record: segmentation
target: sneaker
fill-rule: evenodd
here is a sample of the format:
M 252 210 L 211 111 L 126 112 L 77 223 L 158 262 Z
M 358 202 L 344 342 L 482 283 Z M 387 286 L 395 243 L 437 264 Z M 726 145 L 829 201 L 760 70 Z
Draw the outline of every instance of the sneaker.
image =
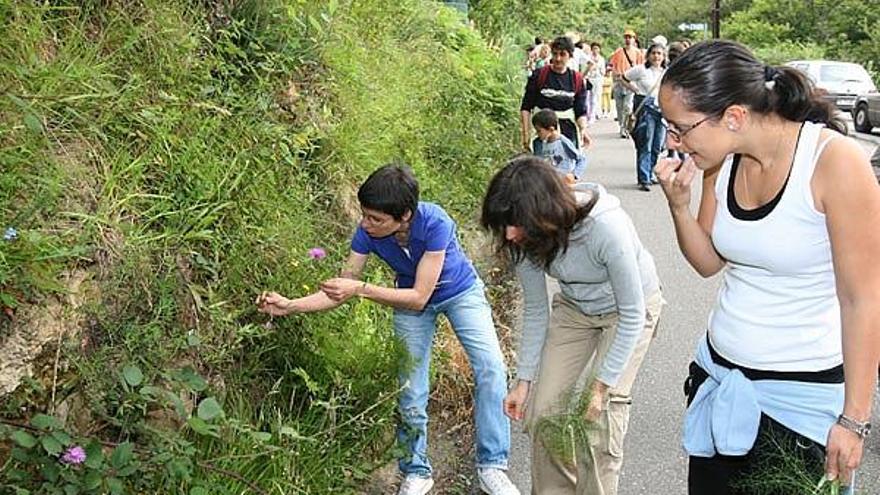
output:
M 430 491 L 434 484 L 433 478 L 429 477 L 425 478 L 415 474 L 410 474 L 405 477 L 400 486 L 398 491 L 398 495 L 425 495 Z
M 519 491 L 513 483 L 508 478 L 506 472 L 500 469 L 492 468 L 479 468 L 477 471 L 480 489 L 486 494 L 495 495 L 520 495 Z
M 651 184 L 644 183 L 640 183 L 638 184 L 638 188 L 639 190 L 648 192 L 651 190 L 650 185 Z

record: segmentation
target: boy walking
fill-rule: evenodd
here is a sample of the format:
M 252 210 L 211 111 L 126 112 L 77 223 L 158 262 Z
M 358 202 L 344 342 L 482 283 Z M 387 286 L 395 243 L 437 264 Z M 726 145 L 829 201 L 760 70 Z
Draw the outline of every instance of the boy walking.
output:
M 549 161 L 560 174 L 564 176 L 567 182 L 573 183 L 583 178 L 587 165 L 587 158 L 569 139 L 560 132 L 558 125 L 558 119 L 554 111 L 544 109 L 537 112 L 532 116 L 532 123 L 538 136 L 533 142 L 534 154 Z
M 442 313 L 446 316 L 468 356 L 475 382 L 476 463 L 479 485 L 483 492 L 494 495 L 520 495 L 506 475 L 509 447 L 509 422 L 503 413 L 502 401 L 506 393 L 506 370 L 482 282 L 458 243 L 455 224 L 443 209 L 432 203 L 420 202 L 418 182 L 408 167 L 387 165 L 372 173 L 357 191 L 363 217 L 352 238 L 350 255 L 341 276 L 323 282 L 314 294 L 294 299 L 272 292 L 262 294 L 257 301 L 259 311 L 273 315 L 321 311 L 336 308 L 353 297 L 366 298 L 394 308 L 393 322 L 395 334 L 404 344 L 414 362 L 413 367 L 401 372 L 399 379 L 403 389 L 397 402 L 402 422 L 398 427 L 398 442 L 407 452 L 398 462 L 404 478 L 397 495 L 424 495 L 433 488 L 432 468 L 427 455 L 427 407 L 429 392 L 429 364 L 437 317 Z M 376 286 L 360 279 L 369 254 L 375 254 L 395 272 L 396 287 Z

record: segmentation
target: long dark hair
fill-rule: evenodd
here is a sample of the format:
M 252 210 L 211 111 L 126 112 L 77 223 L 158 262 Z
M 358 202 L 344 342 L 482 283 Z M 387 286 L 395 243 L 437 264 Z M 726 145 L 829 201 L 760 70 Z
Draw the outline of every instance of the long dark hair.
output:
M 758 114 L 775 113 L 790 121 L 799 122 L 808 121 L 822 123 L 843 134 L 847 134 L 847 126 L 835 113 L 834 107 L 817 94 L 811 81 L 798 69 L 785 66 L 768 66 L 757 60 L 749 50 L 739 43 L 723 40 L 712 40 L 698 43 L 689 48 L 669 66 L 662 80 L 662 85 L 682 90 L 685 103 L 693 110 L 712 116 L 721 116 L 728 107 L 735 104 L 745 105 Z
M 532 155 L 521 155 L 508 162 L 491 180 L 483 202 L 481 221 L 482 226 L 493 235 L 498 253 L 507 256 L 516 264 L 526 257 L 546 269 L 559 254 L 567 250 L 571 233 L 580 221 L 586 217 L 598 199 L 598 193 L 586 204 L 578 205 L 571 189 L 547 161 Z M 507 226 L 518 226 L 524 229 L 526 237 L 520 244 L 506 240 L 505 231 Z
M 666 50 L 665 46 L 658 43 L 653 43 L 655 44 L 651 44 L 646 53 L 644 66 L 647 68 L 651 68 L 650 54 L 653 50 L 658 49 L 663 52 L 664 57 L 660 64 L 660 68 L 666 68 L 667 65 L 666 60 Z

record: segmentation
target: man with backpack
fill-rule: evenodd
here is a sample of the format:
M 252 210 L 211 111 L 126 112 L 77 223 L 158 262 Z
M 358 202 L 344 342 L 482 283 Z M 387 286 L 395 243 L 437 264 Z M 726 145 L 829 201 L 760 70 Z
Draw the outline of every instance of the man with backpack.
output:
M 637 45 L 635 32 L 631 29 L 626 29 L 623 34 L 624 40 L 624 46 L 617 48 L 609 59 L 609 63 L 612 67 L 612 75 L 613 79 L 612 96 L 615 101 L 619 131 L 621 138 L 628 138 L 626 123 L 629 115 L 632 111 L 634 94 L 633 88 L 624 75 L 626 71 L 645 62 L 644 55 Z
M 550 64 L 534 71 L 528 80 L 521 104 L 521 135 L 523 148 L 527 151 L 531 151 L 531 113 L 541 109 L 548 109 L 554 111 L 558 119 L 561 132 L 576 145 L 581 148 L 589 147 L 591 140 L 587 132 L 588 119 L 587 110 L 587 93 L 590 88 L 590 83 L 584 79 L 581 73 L 567 66 L 574 53 L 574 45 L 571 39 L 563 35 L 554 39 L 550 45 L 552 56 Z

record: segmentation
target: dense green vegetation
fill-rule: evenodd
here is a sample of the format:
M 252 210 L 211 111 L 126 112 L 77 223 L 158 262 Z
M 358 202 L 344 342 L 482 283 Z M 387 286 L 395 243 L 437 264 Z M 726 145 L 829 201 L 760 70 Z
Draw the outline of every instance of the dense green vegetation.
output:
M 471 223 L 482 188 L 494 166 L 515 148 L 507 127 L 516 120 L 516 63 L 486 43 L 451 11 L 435 3 L 414 0 L 341 2 L 251 0 L 238 2 L 133 0 L 117 2 L 2 2 L 0 10 L 0 221 L 18 231 L 18 238 L 0 243 L 0 300 L 12 317 L 3 316 L 2 336 L 23 330 L 30 315 L 66 296 L 70 279 L 80 279 L 81 306 L 63 315 L 75 328 L 60 341 L 60 367 L 29 381 L 1 403 L 4 421 L 30 425 L 2 430 L 13 440 L 0 454 L 0 492 L 30 493 L 240 493 L 250 485 L 272 493 L 328 493 L 353 487 L 391 455 L 396 368 L 402 361 L 391 336 L 388 312 L 371 303 L 353 303 L 335 313 L 271 321 L 253 312 L 253 298 L 265 287 L 296 296 L 337 271 L 357 216 L 354 186 L 379 164 L 398 159 L 411 164 L 422 180 L 424 198 L 442 203 L 463 223 Z M 60 451 L 76 444 L 88 446 L 89 462 L 78 468 L 57 464 Z M 36 414 L 70 409 L 66 425 Z M 306 253 L 316 245 L 327 249 L 327 259 L 310 259 Z M 384 273 L 373 270 L 369 276 L 389 282 Z
M 35 374 L 0 402 L 0 492 L 5 493 L 337 493 L 355 490 L 374 469 L 392 459 L 396 369 L 407 364 L 391 335 L 388 310 L 360 301 L 328 314 L 269 320 L 253 311 L 253 298 L 266 287 L 294 296 L 314 290 L 316 282 L 335 274 L 348 251 L 348 239 L 357 217 L 355 186 L 378 165 L 397 159 L 411 164 L 422 181 L 423 198 L 441 203 L 460 222 L 469 251 L 483 244 L 474 233 L 476 206 L 492 170 L 516 149 L 522 49 L 534 36 L 576 31 L 615 47 L 624 26 L 677 39 L 679 22 L 707 22 L 707 2 L 692 0 L 558 0 L 549 4 L 524 0 L 471 0 L 472 29 L 452 10 L 430 0 L 184 0 L 57 0 L 44 2 L 0 1 L 0 231 L 0 343 L 47 336 Z M 877 11 L 856 0 L 776 1 L 725 1 L 722 33 L 749 43 L 772 63 L 804 54 L 871 63 L 880 55 Z M 466 393 L 466 378 L 442 375 L 447 354 L 441 351 L 436 369 L 440 389 Z M 60 454 L 79 444 L 87 458 L 81 466 L 58 463 Z M 374 263 L 367 276 L 388 283 L 391 278 Z M 308 257 L 309 248 L 321 246 L 329 253 L 323 260 Z
M 721 0 L 721 37 L 737 40 L 749 46 L 766 62 L 777 64 L 800 58 L 823 58 L 858 62 L 866 66 L 880 83 L 880 11 L 875 2 L 860 0 Z M 569 31 L 582 33 L 585 39 L 602 41 L 607 54 L 621 43 L 620 34 L 625 26 L 635 28 L 644 43 L 659 33 L 671 40 L 685 38 L 700 40 L 711 36 L 710 19 L 712 0 L 559 0 L 552 2 L 533 2 L 526 0 L 471 0 L 471 14 L 477 25 L 490 37 L 512 40 L 525 47 L 535 34 L 547 37 Z M 706 31 L 680 31 L 678 25 L 706 23 Z

